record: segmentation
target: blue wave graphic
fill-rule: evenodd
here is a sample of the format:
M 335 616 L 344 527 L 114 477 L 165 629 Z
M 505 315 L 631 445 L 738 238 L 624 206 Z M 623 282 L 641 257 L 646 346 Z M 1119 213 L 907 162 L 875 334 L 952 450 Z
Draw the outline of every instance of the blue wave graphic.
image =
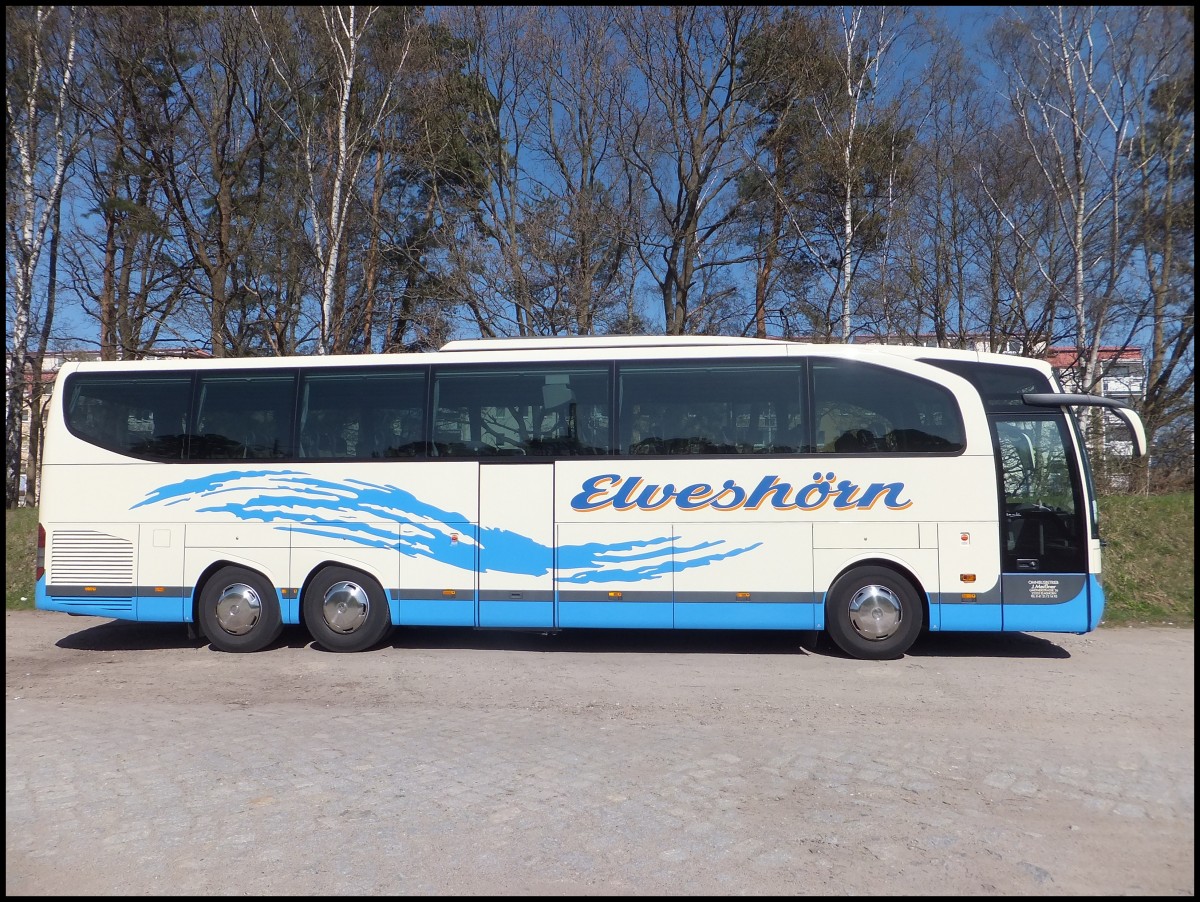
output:
M 543 576 L 553 567 L 554 549 L 505 528 L 482 527 L 476 542 L 472 516 L 439 508 L 396 486 L 349 479 L 340 482 L 317 478 L 301 470 L 230 470 L 182 481 L 156 489 L 131 507 L 188 504 L 198 513 L 225 513 L 247 522 L 276 523 L 276 528 L 388 550 L 414 557 L 424 557 L 471 572 L 476 568 L 476 547 L 485 551 L 486 571 Z M 677 547 L 678 535 L 646 540 L 561 546 L 557 550 L 559 571 L 571 571 L 558 577 L 559 582 L 577 584 L 596 582 L 638 582 L 701 566 L 752 551 L 762 543 L 736 548 L 721 540 Z M 412 526 L 413 535 L 400 534 L 380 521 Z
M 761 542 L 747 546 L 685 559 L 684 555 L 726 544 L 722 541 L 708 542 L 689 547 L 675 547 L 678 535 L 650 540 L 607 544 L 593 543 L 575 546 L 561 546 L 559 550 L 559 570 L 577 570 L 569 575 L 560 575 L 556 580 L 561 583 L 583 584 L 593 582 L 632 582 L 653 579 L 670 573 L 703 566 L 750 551 L 762 544 Z M 643 553 L 628 555 L 621 552 L 641 548 L 647 549 Z

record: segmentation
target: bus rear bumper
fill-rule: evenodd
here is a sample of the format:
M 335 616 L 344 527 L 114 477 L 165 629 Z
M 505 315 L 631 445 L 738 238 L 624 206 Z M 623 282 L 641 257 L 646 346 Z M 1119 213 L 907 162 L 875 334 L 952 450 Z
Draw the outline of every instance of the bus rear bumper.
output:
M 84 616 L 93 616 L 135 621 L 156 622 L 187 622 L 191 619 L 185 614 L 189 610 L 190 598 L 178 595 L 141 595 L 121 592 L 108 595 L 98 594 L 104 591 L 104 586 L 97 587 L 97 593 L 78 594 L 74 591 L 49 591 L 43 576 L 35 585 L 35 609 Z

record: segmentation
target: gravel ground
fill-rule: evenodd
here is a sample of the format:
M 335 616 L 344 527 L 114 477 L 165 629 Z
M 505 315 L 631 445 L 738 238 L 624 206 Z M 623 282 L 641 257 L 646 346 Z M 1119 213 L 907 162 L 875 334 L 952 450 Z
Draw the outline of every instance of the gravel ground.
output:
M 926 636 L 903 660 L 862 663 L 793 633 L 732 634 L 597 631 L 553 635 L 427 629 L 395 631 L 383 647 L 357 655 L 325 654 L 293 627 L 266 652 L 235 657 L 188 639 L 182 627 L 128 623 L 37 612 L 6 613 L 6 893 L 10 895 L 427 894 L 443 895 L 722 894 L 1194 895 L 1194 630 L 1107 629 L 1088 635 Z

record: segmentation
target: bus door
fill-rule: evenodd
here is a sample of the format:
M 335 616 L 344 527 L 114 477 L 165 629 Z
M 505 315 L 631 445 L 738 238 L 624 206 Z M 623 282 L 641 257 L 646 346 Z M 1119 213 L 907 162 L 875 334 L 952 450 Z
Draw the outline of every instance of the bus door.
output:
M 477 622 L 480 627 L 554 627 L 554 567 L 553 464 L 495 463 L 481 462 L 479 466 L 479 519 L 478 600 Z
M 1087 631 L 1089 622 L 1088 549 L 1088 516 L 1081 501 L 1083 493 L 1067 420 L 1062 412 L 1023 411 L 992 417 L 998 451 L 1003 507 L 1001 537 L 1003 630 L 1008 631 Z
M 558 490 L 556 568 L 558 627 L 669 629 L 674 626 L 673 602 L 675 541 L 671 515 L 666 512 L 650 513 L 633 504 L 613 505 L 611 489 L 632 485 L 647 493 L 670 481 L 671 462 L 647 461 L 634 466 L 615 461 L 560 461 L 556 464 Z

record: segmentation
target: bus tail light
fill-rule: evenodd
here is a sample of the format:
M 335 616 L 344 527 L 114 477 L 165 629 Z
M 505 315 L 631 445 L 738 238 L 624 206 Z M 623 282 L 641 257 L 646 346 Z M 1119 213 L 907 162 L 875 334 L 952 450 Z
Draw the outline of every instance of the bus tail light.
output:
M 44 527 L 39 522 L 38 526 L 36 560 L 36 580 L 41 580 L 45 573 L 45 557 L 46 535 Z

